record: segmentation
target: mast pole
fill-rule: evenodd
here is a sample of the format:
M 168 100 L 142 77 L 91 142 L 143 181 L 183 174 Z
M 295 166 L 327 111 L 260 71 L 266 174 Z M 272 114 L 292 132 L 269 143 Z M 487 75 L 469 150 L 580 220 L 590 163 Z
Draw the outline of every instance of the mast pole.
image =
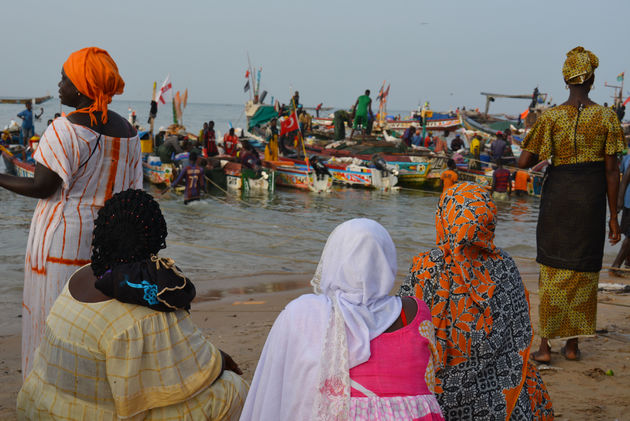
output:
M 253 99 L 253 91 L 255 88 L 254 81 L 254 77 L 252 69 L 250 57 L 248 52 L 247 51 L 248 67 L 251 81 L 250 90 L 250 99 L 254 100 Z

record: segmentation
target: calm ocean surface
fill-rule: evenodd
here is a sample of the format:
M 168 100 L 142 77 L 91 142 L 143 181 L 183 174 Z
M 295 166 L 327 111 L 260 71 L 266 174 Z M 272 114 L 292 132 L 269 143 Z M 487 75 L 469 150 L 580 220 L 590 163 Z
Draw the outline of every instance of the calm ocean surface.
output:
M 158 198 L 168 224 L 167 249 L 161 253 L 174 258 L 182 269 L 195 281 L 200 291 L 215 291 L 246 292 L 249 288 L 266 289 L 283 288 L 277 285 L 261 285 L 260 274 L 271 280 L 276 273 L 281 284 L 284 274 L 300 275 L 306 279 L 313 273 L 327 237 L 335 226 L 349 218 L 364 217 L 378 220 L 390 233 L 398 249 L 399 280 L 404 276 L 414 255 L 432 246 L 435 238 L 434 217 L 438 197 L 436 193 L 404 190 L 388 193 L 360 189 L 337 188 L 328 194 L 317 194 L 279 188 L 274 195 L 240 198 L 233 195 L 213 196 L 187 206 L 183 204 L 181 196 L 169 193 Z M 24 257 L 31 217 L 36 201 L 0 189 L 0 303 L 6 310 L 0 320 L 0 328 L 12 322 L 19 313 L 22 293 Z M 511 203 L 500 203 L 496 244 L 515 256 L 535 257 L 535 235 L 538 201 L 530 198 L 514 198 Z M 203 121 L 214 120 L 218 130 L 224 133 L 230 120 L 237 128 L 245 124 L 241 105 L 190 104 L 184 113 L 184 121 L 190 132 L 198 132 Z M 138 102 L 113 102 L 111 108 L 126 117 L 129 105 L 137 110 L 140 124 L 146 123 L 149 104 Z M 48 119 L 59 110 L 58 100 L 54 99 L 44 104 L 44 117 L 35 123 L 37 134 L 42 132 Z M 23 106 L 0 104 L 0 127 L 7 125 Z M 168 125 L 172 119 L 171 110 L 159 110 L 156 127 Z M 605 261 L 611 262 L 617 250 L 606 245 Z M 144 185 L 151 193 L 158 193 L 154 186 Z

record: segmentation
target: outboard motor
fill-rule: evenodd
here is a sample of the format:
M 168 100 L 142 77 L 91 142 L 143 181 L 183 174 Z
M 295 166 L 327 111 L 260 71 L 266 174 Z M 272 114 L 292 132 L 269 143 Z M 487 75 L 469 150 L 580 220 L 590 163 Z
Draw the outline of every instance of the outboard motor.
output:
M 372 163 L 374 164 L 375 168 L 381 171 L 383 176 L 385 177 L 390 173 L 396 175 L 398 175 L 396 170 L 390 167 L 382 156 L 378 154 L 374 154 L 372 158 Z
M 331 175 L 328 169 L 317 155 L 310 158 L 311 167 L 312 166 L 316 174 L 318 180 L 320 180 L 324 179 L 325 175 L 331 176 Z

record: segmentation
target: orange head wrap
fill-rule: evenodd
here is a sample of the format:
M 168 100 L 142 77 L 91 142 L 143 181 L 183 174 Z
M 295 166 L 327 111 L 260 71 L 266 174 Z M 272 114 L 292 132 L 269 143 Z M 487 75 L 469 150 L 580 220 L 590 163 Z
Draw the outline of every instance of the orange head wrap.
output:
M 593 76 L 595 69 L 599 66 L 599 61 L 596 55 L 590 51 L 578 46 L 567 53 L 567 57 L 563 66 L 563 75 L 564 79 L 567 84 L 578 85 L 582 84 Z
M 72 53 L 63 66 L 64 72 L 80 93 L 93 100 L 93 104 L 88 107 L 76 110 L 75 112 L 89 113 L 91 124 L 96 124 L 95 111 L 100 111 L 102 115 L 102 122 L 107 124 L 107 106 L 111 101 L 114 95 L 123 93 L 124 87 L 124 82 L 118 71 L 116 64 L 107 51 L 96 47 L 87 47 Z

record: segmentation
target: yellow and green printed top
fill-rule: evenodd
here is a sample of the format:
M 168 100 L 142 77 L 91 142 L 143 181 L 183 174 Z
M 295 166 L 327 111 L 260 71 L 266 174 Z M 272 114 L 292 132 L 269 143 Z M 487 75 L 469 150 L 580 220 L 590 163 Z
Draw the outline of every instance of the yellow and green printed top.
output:
M 522 149 L 537 155 L 541 161 L 551 157 L 553 165 L 564 165 L 589 162 L 597 162 L 604 161 L 606 155 L 612 155 L 622 152 L 625 148 L 623 131 L 616 115 L 611 109 L 595 104 L 584 106 L 580 112 L 574 105 L 561 105 L 545 111 L 538 119 L 523 141 Z

